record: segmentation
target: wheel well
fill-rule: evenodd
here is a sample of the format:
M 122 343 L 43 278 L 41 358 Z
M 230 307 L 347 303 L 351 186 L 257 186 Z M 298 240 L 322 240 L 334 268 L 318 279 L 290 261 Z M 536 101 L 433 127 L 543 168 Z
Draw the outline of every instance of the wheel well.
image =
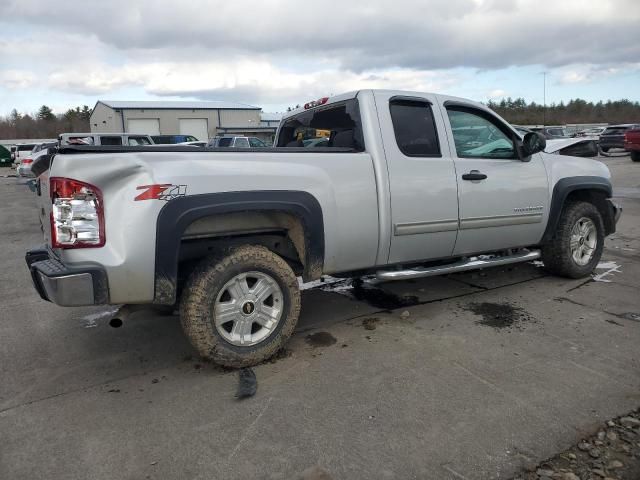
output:
M 568 194 L 565 200 L 565 206 L 568 202 L 575 201 L 584 201 L 592 204 L 597 208 L 601 215 L 603 220 L 606 236 L 615 231 L 615 221 L 612 215 L 612 213 L 607 202 L 607 195 L 603 190 L 587 189 L 580 189 L 572 191 Z
M 195 265 L 203 258 L 217 252 L 223 252 L 240 245 L 262 245 L 282 257 L 290 266 L 296 275 L 306 277 L 313 274 L 307 266 L 307 249 L 304 225 L 301 219 L 292 214 L 278 211 L 246 211 L 206 216 L 195 220 L 185 229 L 180 242 L 178 273 L 178 288 L 179 290 Z

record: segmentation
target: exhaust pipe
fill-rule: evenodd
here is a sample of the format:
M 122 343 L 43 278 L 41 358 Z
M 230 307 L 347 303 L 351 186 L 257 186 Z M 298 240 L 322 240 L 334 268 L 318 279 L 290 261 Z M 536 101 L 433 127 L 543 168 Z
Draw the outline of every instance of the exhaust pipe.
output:
M 127 321 L 131 314 L 149 308 L 145 305 L 134 305 L 128 304 L 120 307 L 118 310 L 109 322 L 109 325 L 114 328 L 119 328 Z

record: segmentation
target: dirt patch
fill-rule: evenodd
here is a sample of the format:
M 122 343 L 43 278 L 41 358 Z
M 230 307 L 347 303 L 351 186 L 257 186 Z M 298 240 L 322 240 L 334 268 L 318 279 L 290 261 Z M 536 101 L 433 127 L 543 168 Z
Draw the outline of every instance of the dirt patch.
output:
M 308 345 L 315 347 L 325 347 L 330 346 L 336 343 L 337 339 L 332 335 L 328 332 L 321 331 L 306 336 L 305 340 Z
M 541 480 L 545 479 L 582 480 L 603 480 L 607 479 L 628 480 L 640 480 L 640 409 L 609 421 L 602 425 L 595 435 L 582 440 L 576 445 L 537 465 L 528 466 L 525 471 L 516 476 L 513 480 Z
M 367 330 L 375 330 L 376 328 L 376 324 L 381 320 L 378 318 L 372 317 L 370 318 L 366 318 L 362 320 L 362 324 L 366 331 Z
M 533 319 L 529 314 L 520 307 L 515 306 L 508 303 L 499 303 L 483 302 L 481 303 L 474 303 L 468 304 L 462 307 L 466 310 L 470 311 L 476 315 L 481 316 L 481 320 L 476 321 L 477 324 L 499 329 L 523 328 L 523 323 L 532 321 Z

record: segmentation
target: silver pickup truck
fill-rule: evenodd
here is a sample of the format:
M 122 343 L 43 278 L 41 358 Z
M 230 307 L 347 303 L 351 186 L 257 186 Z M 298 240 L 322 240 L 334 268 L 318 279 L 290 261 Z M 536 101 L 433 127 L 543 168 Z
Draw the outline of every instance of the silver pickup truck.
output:
M 347 277 L 370 275 L 376 282 L 406 279 L 541 259 L 550 272 L 573 279 L 590 275 L 601 255 L 605 236 L 614 232 L 621 209 L 611 201 L 612 190 L 608 168 L 598 161 L 543 153 L 545 139 L 533 132 L 522 136 L 486 106 L 459 98 L 415 92 L 365 90 L 313 101 L 283 117 L 273 148 L 221 148 L 196 150 L 188 147 L 63 147 L 34 166 L 46 245 L 27 252 L 26 259 L 35 287 L 43 299 L 65 306 L 105 304 L 151 304 L 179 309 L 185 333 L 201 355 L 227 366 L 247 366 L 276 354 L 293 332 L 301 309 L 298 277 L 310 282 L 324 274 Z

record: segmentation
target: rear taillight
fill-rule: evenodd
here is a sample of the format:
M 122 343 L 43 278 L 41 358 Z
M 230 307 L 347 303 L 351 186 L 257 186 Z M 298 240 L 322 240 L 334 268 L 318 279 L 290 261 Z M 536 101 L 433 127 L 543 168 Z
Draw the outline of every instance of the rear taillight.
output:
M 67 249 L 78 248 L 103 247 L 105 243 L 105 234 L 103 200 L 101 191 L 95 186 L 79 181 L 66 178 L 52 177 L 50 181 L 50 194 L 52 203 L 51 220 L 52 247 L 57 248 Z
M 33 159 L 29 158 L 26 158 L 21 160 L 21 163 L 24 165 L 33 163 Z

